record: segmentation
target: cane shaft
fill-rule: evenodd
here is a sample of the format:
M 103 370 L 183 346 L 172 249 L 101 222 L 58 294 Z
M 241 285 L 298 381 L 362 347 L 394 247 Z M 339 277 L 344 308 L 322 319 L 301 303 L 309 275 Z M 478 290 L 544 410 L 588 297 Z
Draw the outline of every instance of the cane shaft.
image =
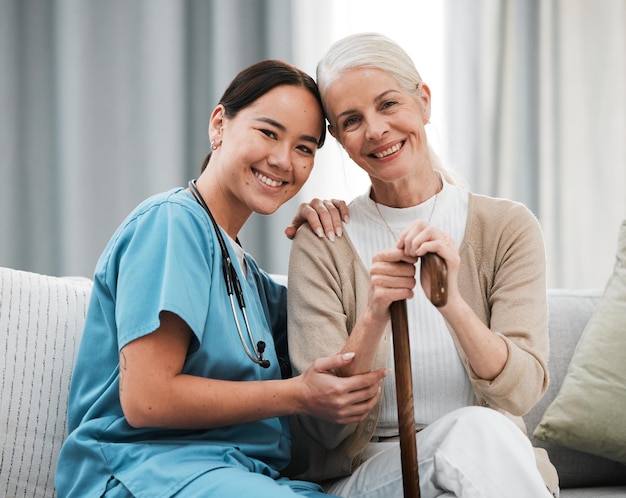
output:
M 393 302 L 390 307 L 391 320 L 393 335 L 394 356 L 396 384 L 400 444 L 404 498 L 420 498 L 417 450 L 415 437 L 416 433 L 414 414 L 412 379 L 409 336 L 406 300 Z

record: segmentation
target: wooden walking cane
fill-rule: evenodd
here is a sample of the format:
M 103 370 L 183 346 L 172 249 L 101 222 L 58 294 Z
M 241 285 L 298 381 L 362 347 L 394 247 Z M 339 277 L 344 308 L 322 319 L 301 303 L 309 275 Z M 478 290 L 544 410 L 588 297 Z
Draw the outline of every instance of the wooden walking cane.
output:
M 392 326 L 399 429 L 404 498 L 419 498 L 420 494 L 415 422 L 414 413 L 412 378 L 409 335 L 406 300 L 392 302 L 390 308 L 391 322 Z M 429 271 L 431 283 L 431 302 L 438 307 L 447 304 L 447 269 L 443 260 L 434 253 L 429 253 L 421 258 L 421 271 Z

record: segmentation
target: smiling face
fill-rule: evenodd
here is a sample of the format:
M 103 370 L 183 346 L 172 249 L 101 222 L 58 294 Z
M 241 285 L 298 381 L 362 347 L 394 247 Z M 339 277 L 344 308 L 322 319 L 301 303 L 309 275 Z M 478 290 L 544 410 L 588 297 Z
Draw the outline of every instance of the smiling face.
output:
M 320 106 L 310 91 L 300 86 L 281 85 L 272 89 L 230 118 L 225 116 L 223 107 L 219 106 L 213 111 L 209 129 L 210 138 L 221 144 L 213 153 L 208 167 L 200 178 L 208 189 L 207 202 L 221 225 L 231 234 L 228 225 L 238 225 L 233 230 L 235 234 L 251 213 L 271 214 L 296 194 L 307 180 L 312 170 L 317 144 L 322 132 L 323 118 Z
M 420 83 L 416 93 L 410 93 L 385 71 L 367 66 L 344 71 L 337 79 L 333 80 L 324 98 L 326 108 L 331 124 L 329 131 L 341 144 L 351 158 L 369 175 L 375 190 L 385 190 L 385 184 L 409 184 L 414 173 L 425 165 L 430 169 L 428 146 L 424 127 L 430 116 L 430 92 L 426 84 Z

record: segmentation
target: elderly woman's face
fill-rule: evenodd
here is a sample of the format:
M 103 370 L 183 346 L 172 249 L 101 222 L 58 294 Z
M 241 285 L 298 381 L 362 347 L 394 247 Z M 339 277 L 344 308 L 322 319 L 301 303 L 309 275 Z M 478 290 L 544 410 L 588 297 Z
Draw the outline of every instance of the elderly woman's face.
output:
M 346 71 L 330 85 L 325 101 L 331 125 L 330 131 L 338 140 L 352 159 L 372 177 L 384 181 L 393 181 L 410 173 L 413 168 L 423 162 L 423 156 L 428 154 L 427 140 L 424 127 L 428 121 L 430 113 L 429 89 L 424 85 L 420 85 L 420 91 L 415 94 L 409 93 L 391 76 L 383 70 L 364 67 Z

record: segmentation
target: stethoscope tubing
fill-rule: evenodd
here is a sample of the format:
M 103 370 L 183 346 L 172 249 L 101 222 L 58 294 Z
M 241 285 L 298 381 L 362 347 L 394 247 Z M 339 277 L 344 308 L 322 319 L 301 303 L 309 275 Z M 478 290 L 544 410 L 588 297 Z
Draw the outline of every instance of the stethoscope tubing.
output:
M 192 195 L 208 215 L 214 229 L 221 251 L 223 276 L 227 291 L 237 331 L 244 350 L 250 360 L 264 368 L 268 368 L 270 364 L 269 360 L 263 358 L 263 354 L 266 345 L 263 341 L 255 342 L 248 319 L 242 286 L 231 258 L 220 228 L 203 198 L 196 186 L 196 179 L 189 181 L 188 185 Z M 254 354 L 250 351 L 243 334 L 242 329 L 235 306 L 235 295 L 242 315 L 247 333 L 254 350 Z

